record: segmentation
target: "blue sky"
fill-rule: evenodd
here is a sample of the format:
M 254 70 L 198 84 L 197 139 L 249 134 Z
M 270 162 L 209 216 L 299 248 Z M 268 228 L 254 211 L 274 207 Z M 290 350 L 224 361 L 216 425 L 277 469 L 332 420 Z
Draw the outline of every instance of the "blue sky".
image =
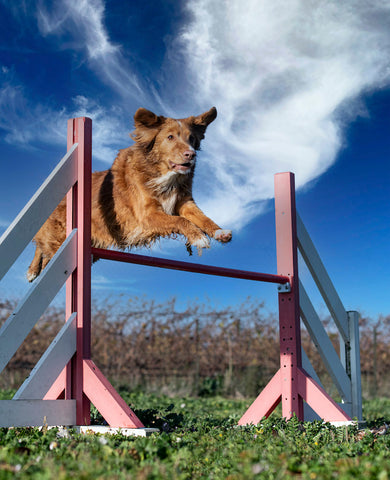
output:
M 66 119 L 76 116 L 90 116 L 93 120 L 93 169 L 108 169 L 118 150 L 131 144 L 132 117 L 139 106 L 167 116 L 181 117 L 200 113 L 216 105 L 219 117 L 209 128 L 198 159 L 194 195 L 201 208 L 224 228 L 232 228 L 234 240 L 226 246 L 215 244 L 201 256 L 188 258 L 183 241 L 163 241 L 150 251 L 140 253 L 276 274 L 273 198 L 273 173 L 292 170 L 296 175 L 298 208 L 347 309 L 356 309 L 371 317 L 390 314 L 390 303 L 386 288 L 390 239 L 389 173 L 390 81 L 390 2 L 332 1 L 320 4 L 298 0 L 289 2 L 288 10 L 282 0 L 245 1 L 245 9 L 239 0 L 146 1 L 117 2 L 112 0 L 12 1 L 0 0 L 0 232 L 4 231 L 66 151 Z M 93 298 L 114 295 L 144 295 L 162 301 L 175 295 L 182 306 L 194 300 L 209 301 L 218 306 L 241 303 L 248 296 L 263 299 L 269 311 L 276 311 L 276 286 L 188 274 L 100 261 L 93 268 Z M 0 296 L 21 297 L 28 287 L 24 274 L 33 254 L 33 247 L 28 247 L 0 285 Z M 303 264 L 300 275 L 320 313 L 327 314 Z

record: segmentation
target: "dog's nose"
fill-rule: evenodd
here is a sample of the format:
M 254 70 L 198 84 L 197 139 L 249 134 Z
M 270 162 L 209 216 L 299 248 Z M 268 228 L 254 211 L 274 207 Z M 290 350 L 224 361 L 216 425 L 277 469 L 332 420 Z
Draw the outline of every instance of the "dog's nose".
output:
M 183 155 L 184 159 L 188 160 L 192 160 L 195 156 L 195 152 L 190 150 L 188 150 L 183 153 Z

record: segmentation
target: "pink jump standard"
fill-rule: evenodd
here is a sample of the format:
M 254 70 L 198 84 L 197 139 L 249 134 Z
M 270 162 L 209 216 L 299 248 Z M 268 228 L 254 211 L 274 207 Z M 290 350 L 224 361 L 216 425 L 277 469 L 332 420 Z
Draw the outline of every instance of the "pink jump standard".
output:
M 44 398 L 45 400 L 61 398 L 76 400 L 76 421 L 79 426 L 90 425 L 90 403 L 92 402 L 106 420 L 111 427 L 134 428 L 143 428 L 144 426 L 92 361 L 91 356 L 91 170 L 92 148 L 92 120 L 82 117 L 68 120 L 68 151 L 76 142 L 78 146 L 77 171 L 77 182 L 67 194 L 67 236 L 77 227 L 77 267 L 66 283 L 66 319 L 74 312 L 77 312 L 77 325 L 76 352 L 71 361 L 65 368 Z
M 300 324 L 299 289 L 297 250 L 297 236 L 294 175 L 288 172 L 275 175 L 275 209 L 276 231 L 277 263 L 278 274 L 289 277 L 290 281 L 291 291 L 278 293 L 279 305 L 280 351 L 280 368 L 265 388 L 245 413 L 239 421 L 239 425 L 256 424 L 264 417 L 268 417 L 281 401 L 283 418 L 289 419 L 295 414 L 299 420 L 304 420 L 303 413 L 303 401 L 307 402 L 325 421 L 339 422 L 352 420 L 342 409 L 302 368 Z

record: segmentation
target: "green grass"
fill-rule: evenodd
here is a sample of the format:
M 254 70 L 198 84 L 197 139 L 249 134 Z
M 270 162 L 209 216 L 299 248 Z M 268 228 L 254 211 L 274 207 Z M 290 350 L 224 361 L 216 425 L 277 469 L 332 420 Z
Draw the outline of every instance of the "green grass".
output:
M 363 432 L 354 427 L 337 429 L 321 422 L 301 423 L 294 419 L 287 422 L 274 415 L 257 426 L 237 427 L 237 422 L 247 407 L 248 401 L 217 398 L 177 398 L 120 392 L 146 426 L 157 426 L 161 432 L 148 438 L 126 437 L 120 434 L 111 436 L 73 434 L 63 437 L 55 430 L 40 431 L 34 428 L 0 429 L 0 479 L 106 479 L 251 479 L 255 478 L 264 479 L 374 479 L 385 480 L 390 478 L 390 435 L 373 433 L 368 429 Z M 364 404 L 364 412 L 370 429 L 390 420 L 390 399 L 379 399 Z M 99 415 L 94 411 L 95 421 L 99 421 Z

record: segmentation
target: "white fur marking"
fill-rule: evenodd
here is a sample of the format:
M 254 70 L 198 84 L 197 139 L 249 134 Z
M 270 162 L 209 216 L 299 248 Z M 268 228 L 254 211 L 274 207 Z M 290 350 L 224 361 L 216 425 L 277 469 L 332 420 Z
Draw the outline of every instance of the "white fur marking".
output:
M 126 238 L 126 242 L 128 246 L 130 246 L 138 244 L 141 239 L 142 241 L 143 235 L 143 229 L 140 227 L 136 227 Z
M 33 273 L 27 273 L 27 275 L 26 276 L 28 281 L 31 282 L 37 277 L 37 275 Z
M 173 171 L 170 171 L 165 174 L 148 182 L 148 186 L 149 185 L 157 190 L 155 191 L 159 194 L 162 194 L 172 189 L 175 185 L 177 181 L 177 177 L 178 173 Z
M 160 177 L 157 178 L 152 180 L 153 181 L 149 182 L 156 186 L 165 186 L 165 185 L 173 183 L 173 181 L 172 177 L 174 177 L 178 174 L 176 173 L 178 172 L 170 171 Z
M 192 245 L 198 248 L 209 248 L 210 244 L 208 239 L 206 236 L 203 236 L 193 242 L 192 241 Z
M 160 201 L 164 210 L 168 215 L 172 215 L 174 212 L 177 199 L 177 197 L 176 193 L 172 193 L 166 198 Z
M 231 235 L 232 231 L 230 230 L 224 229 L 226 230 L 220 229 L 216 231 L 214 235 L 214 238 L 217 239 L 222 236 L 225 235 Z

